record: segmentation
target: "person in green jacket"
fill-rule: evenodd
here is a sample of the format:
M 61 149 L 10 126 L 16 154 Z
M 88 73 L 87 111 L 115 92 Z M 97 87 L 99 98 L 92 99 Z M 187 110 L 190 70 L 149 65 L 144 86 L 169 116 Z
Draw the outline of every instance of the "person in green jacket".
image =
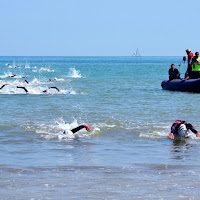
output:
M 200 61 L 199 52 L 196 52 L 194 57 L 192 59 L 192 74 L 191 78 L 193 79 L 197 79 L 200 78 Z

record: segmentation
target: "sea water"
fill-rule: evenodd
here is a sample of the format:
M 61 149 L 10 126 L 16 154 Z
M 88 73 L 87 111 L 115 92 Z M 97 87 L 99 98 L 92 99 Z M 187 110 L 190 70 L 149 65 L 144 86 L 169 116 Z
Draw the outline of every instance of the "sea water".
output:
M 183 141 L 173 141 L 168 137 L 172 123 L 177 119 L 185 120 L 191 123 L 196 129 L 200 131 L 199 113 L 198 109 L 200 94 L 168 91 L 161 88 L 161 83 L 164 79 L 168 79 L 168 70 L 172 62 L 180 70 L 182 79 L 187 67 L 187 63 L 181 63 L 183 57 L 0 57 L 0 85 L 9 84 L 0 90 L 1 113 L 0 122 L 0 199 L 49 199 L 59 200 L 64 199 L 178 199 L 199 199 L 200 193 L 200 140 L 196 138 Z M 63 131 L 83 124 L 91 125 L 93 129 L 90 133 L 83 129 L 78 133 L 79 137 L 75 139 L 62 138 Z M 18 87 L 26 87 L 28 93 Z M 49 87 L 57 87 L 59 91 L 54 88 Z

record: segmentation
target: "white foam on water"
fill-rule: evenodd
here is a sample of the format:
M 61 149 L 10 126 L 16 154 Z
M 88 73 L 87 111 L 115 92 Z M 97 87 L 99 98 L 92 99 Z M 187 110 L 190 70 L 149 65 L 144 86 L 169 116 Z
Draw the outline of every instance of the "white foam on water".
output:
M 62 133 L 58 135 L 58 139 L 61 140 L 71 140 L 80 138 L 79 134 L 78 133 L 72 134 L 66 133 L 64 134 Z
M 61 78 L 59 79 L 55 77 L 54 79 L 47 79 L 47 82 L 51 83 L 52 82 L 64 82 L 65 80 Z
M 37 78 L 34 78 L 33 80 L 27 83 L 26 81 L 17 79 L 9 79 L 8 81 L 4 80 L 5 81 L 0 81 L 1 83 L 0 87 L 5 84 L 9 84 L 5 86 L 0 90 L 0 94 L 26 94 L 25 90 L 22 88 L 17 88 L 17 86 L 21 87 L 25 87 L 28 91 L 28 94 L 46 94 L 55 95 L 53 94 L 75 95 L 77 94 L 72 88 L 68 89 L 62 89 L 58 88 L 59 90 L 59 91 L 55 88 L 51 88 L 46 86 L 46 84 L 48 83 L 39 81 Z M 44 91 L 46 92 L 43 92 Z
M 68 77 L 73 78 L 82 78 L 82 75 L 81 75 L 79 70 L 74 69 L 76 68 L 71 68 L 68 70 L 70 70 L 68 74 Z
M 55 120 L 55 122 L 59 128 L 64 130 L 69 129 L 67 130 L 72 129 L 78 126 L 78 123 L 76 119 L 73 119 L 75 120 L 71 123 L 66 123 L 63 118 L 58 118 L 60 119 Z
M 31 68 L 29 64 L 27 63 L 26 63 L 24 68 L 28 69 Z
M 61 78 L 59 79 L 55 77 L 53 80 L 53 81 L 58 82 L 63 82 L 65 80 Z
M 43 83 L 36 78 L 35 78 L 30 82 L 29 83 L 29 84 L 38 85 Z
M 13 73 L 9 71 L 8 72 L 4 72 L 4 75 L 0 75 L 0 78 L 7 78 L 13 75 Z
M 149 125 L 149 128 L 148 126 L 144 128 L 144 126 L 141 130 L 143 131 L 139 134 L 139 137 L 147 138 L 156 139 L 166 138 L 169 137 L 170 132 L 170 128 L 172 127 L 164 126 L 156 126 L 156 125 L 152 127 L 152 126 Z
M 61 90 L 62 94 L 67 94 L 74 95 L 78 94 L 72 89 L 68 89 L 66 90 Z
M 14 67 L 10 65 L 8 68 L 16 68 Z
M 37 72 L 55 72 L 55 70 L 54 69 L 50 69 L 48 68 L 42 67 L 39 69 L 38 70 L 36 66 L 32 68 L 35 68 L 31 71 L 36 73 Z
M 61 140 L 76 139 L 86 137 L 88 137 L 94 134 L 94 132 L 98 129 L 96 129 L 92 127 L 92 131 L 88 133 L 86 129 L 82 129 L 76 133 L 75 134 L 71 134 L 70 131 L 67 134 L 67 130 L 73 130 L 71 129 L 75 128 L 84 123 L 79 124 L 76 119 L 71 123 L 67 123 L 61 118 L 57 120 L 56 119 L 54 123 L 50 124 L 27 124 L 23 125 L 27 132 L 28 131 L 32 131 L 39 135 L 43 138 L 47 140 L 56 139 Z M 66 130 L 66 134 L 62 133 Z
M 44 68 L 43 67 L 39 69 L 39 71 L 52 72 L 56 71 L 54 69 Z
M 143 131 L 139 134 L 139 137 L 153 139 L 160 139 L 169 138 L 169 135 L 171 131 L 171 126 L 165 126 L 167 125 L 160 126 L 162 125 L 158 126 L 155 125 L 155 126 L 148 128 L 150 129 L 146 128 L 144 130 L 144 126 L 141 130 Z M 196 139 L 199 139 L 195 134 L 190 131 L 189 130 L 188 135 L 188 139 L 194 139 L 192 140 Z M 187 139 L 187 138 L 183 137 L 185 138 L 178 137 L 178 139 L 183 139 L 183 140 Z

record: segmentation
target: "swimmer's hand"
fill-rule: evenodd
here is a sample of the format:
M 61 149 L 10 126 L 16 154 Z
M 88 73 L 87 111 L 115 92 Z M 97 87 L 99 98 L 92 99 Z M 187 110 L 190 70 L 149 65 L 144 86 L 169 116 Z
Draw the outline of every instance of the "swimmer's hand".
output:
M 86 130 L 90 132 L 92 129 L 92 127 L 87 125 L 85 125 L 83 126 L 87 129 Z
M 200 133 L 198 131 L 196 134 L 197 137 L 200 137 Z
M 172 133 L 170 133 L 169 137 L 172 139 L 174 139 L 174 134 Z

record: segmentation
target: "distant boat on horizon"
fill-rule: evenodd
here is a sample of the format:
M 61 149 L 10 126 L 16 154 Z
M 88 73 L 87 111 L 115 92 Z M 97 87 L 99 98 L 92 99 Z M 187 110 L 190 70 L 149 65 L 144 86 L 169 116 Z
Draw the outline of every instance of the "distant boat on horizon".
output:
M 134 51 L 132 56 L 141 56 L 141 55 L 138 48 L 137 48 L 135 52 Z

